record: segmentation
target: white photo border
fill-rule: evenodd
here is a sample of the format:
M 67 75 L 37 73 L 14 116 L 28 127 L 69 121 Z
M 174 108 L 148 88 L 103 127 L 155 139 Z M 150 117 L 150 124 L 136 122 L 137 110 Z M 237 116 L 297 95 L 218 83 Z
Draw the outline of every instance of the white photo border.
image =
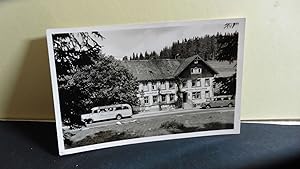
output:
M 204 136 L 211 136 L 231 134 L 240 134 L 240 119 L 241 103 L 242 81 L 244 50 L 245 26 L 246 18 L 230 18 L 228 19 L 200 20 L 180 21 L 173 21 L 157 23 L 137 24 L 115 25 L 110 26 L 88 27 L 75 28 L 55 29 L 47 29 L 47 39 L 49 60 L 51 77 L 55 116 L 57 135 L 59 155 L 65 155 L 82 152 L 118 146 L 150 142 L 168 140 L 188 138 Z M 146 28 L 169 27 L 176 26 L 189 26 L 195 24 L 207 24 L 207 23 L 211 24 L 232 23 L 239 23 L 237 30 L 239 32 L 238 45 L 237 70 L 237 75 L 236 94 L 234 114 L 234 129 L 225 129 L 206 131 L 194 132 L 188 133 L 172 134 L 156 136 L 145 137 L 114 141 L 89 145 L 73 148 L 65 149 L 64 145 L 64 141 L 62 127 L 62 122 L 58 89 L 56 69 L 52 37 L 53 34 L 65 33 L 88 32 L 96 31 L 119 30 L 133 29 Z

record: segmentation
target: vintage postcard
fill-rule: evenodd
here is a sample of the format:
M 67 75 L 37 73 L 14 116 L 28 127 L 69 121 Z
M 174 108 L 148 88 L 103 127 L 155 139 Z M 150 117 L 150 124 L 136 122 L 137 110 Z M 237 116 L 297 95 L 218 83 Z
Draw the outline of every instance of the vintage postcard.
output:
M 240 114 L 243 54 L 244 43 L 245 19 L 221 19 L 215 20 L 172 22 L 145 24 L 121 25 L 81 28 L 51 29 L 47 30 L 47 36 L 53 93 L 59 151 L 60 155 L 64 155 L 74 153 L 116 146 L 154 141 L 227 134 L 240 134 Z

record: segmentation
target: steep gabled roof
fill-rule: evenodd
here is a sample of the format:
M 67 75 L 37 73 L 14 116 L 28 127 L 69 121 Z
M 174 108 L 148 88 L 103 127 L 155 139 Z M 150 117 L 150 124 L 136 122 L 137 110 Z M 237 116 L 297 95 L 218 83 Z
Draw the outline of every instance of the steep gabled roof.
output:
M 170 79 L 174 78 L 173 73 L 174 75 L 174 72 L 180 64 L 177 60 L 173 59 L 157 59 L 155 60 L 139 60 L 123 61 L 122 63 L 139 81 L 148 80 L 155 80 Z
M 174 76 L 178 76 L 190 63 L 196 59 L 197 55 L 184 59 L 181 59 L 179 60 L 181 63 L 179 67 L 177 69 L 174 74 Z
M 214 74 L 218 74 L 218 71 L 209 64 L 198 55 L 194 55 L 197 57 L 195 58 L 201 61 L 207 66 L 208 66 L 208 68 L 212 70 Z
M 207 61 L 206 63 L 212 67 L 220 73 L 216 76 L 219 77 L 229 77 L 233 75 L 235 72 L 236 74 L 236 67 L 237 63 L 238 62 L 234 61 L 231 63 L 227 61 Z
M 211 69 L 215 74 L 219 73 L 213 68 L 206 63 L 200 56 L 196 55 L 185 59 L 164 59 L 142 60 L 137 60 L 123 61 L 122 64 L 140 81 L 151 80 L 155 80 L 172 79 L 179 75 L 182 71 L 184 71 L 186 67 L 190 64 L 196 59 L 201 61 Z

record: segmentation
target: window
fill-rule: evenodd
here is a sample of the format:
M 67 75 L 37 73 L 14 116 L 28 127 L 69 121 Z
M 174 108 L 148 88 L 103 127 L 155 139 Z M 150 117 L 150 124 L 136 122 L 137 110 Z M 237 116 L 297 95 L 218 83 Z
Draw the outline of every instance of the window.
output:
M 192 87 L 200 87 L 201 85 L 201 79 L 196 79 L 198 80 L 192 80 Z
M 184 88 L 187 88 L 187 81 L 185 79 L 182 83 L 182 87 Z
M 192 87 L 195 87 L 196 85 L 197 80 L 192 80 Z
M 210 92 L 209 91 L 205 91 L 205 98 L 210 98 Z
M 201 99 L 201 92 L 200 91 L 198 92 L 192 92 L 192 97 L 193 101 L 195 99 Z
M 208 79 L 205 79 L 205 86 L 208 87 L 210 86 L 210 79 L 206 78 Z
M 116 110 L 122 110 L 122 107 L 116 107 Z
M 147 83 L 143 83 L 143 89 L 144 91 L 148 91 L 149 89 L 148 88 L 148 84 Z
M 145 104 L 149 104 L 149 97 L 147 96 L 144 97 L 144 102 Z
M 153 103 L 157 103 L 158 101 L 158 97 L 157 96 L 153 96 Z
M 175 99 L 175 94 L 170 94 L 170 101 L 174 101 Z
M 152 83 L 152 90 L 157 90 L 157 84 L 156 83 Z
M 201 74 L 202 73 L 202 69 L 200 68 L 194 67 L 196 68 L 191 68 L 191 74 Z
M 197 92 L 197 98 L 200 99 L 201 99 L 201 92 Z
M 169 87 L 170 89 L 174 89 L 175 87 L 175 83 L 171 81 L 169 83 Z
M 201 79 L 197 79 L 197 81 L 196 86 L 200 87 L 201 85 Z
M 166 87 L 165 81 L 161 81 L 161 82 L 160 86 L 163 91 L 164 89 L 165 91 Z
M 161 100 L 162 102 L 166 102 L 166 95 L 161 95 Z

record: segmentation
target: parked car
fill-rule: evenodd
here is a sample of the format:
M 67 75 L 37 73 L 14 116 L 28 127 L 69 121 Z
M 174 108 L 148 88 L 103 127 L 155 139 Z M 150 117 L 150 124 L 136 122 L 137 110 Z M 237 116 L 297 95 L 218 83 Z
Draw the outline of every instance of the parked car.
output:
M 218 107 L 231 107 L 235 106 L 235 101 L 232 96 L 233 95 L 224 95 L 222 96 L 216 96 L 208 99 L 207 98 L 205 102 L 201 104 L 201 108 L 206 108 L 206 109 Z
M 117 105 L 104 106 L 96 107 L 92 108 L 90 113 L 82 114 L 81 117 L 81 121 L 89 124 L 94 122 L 96 121 L 112 119 L 116 119 L 119 120 L 125 117 L 131 117 L 133 114 L 132 107 L 128 104 L 119 104 Z

